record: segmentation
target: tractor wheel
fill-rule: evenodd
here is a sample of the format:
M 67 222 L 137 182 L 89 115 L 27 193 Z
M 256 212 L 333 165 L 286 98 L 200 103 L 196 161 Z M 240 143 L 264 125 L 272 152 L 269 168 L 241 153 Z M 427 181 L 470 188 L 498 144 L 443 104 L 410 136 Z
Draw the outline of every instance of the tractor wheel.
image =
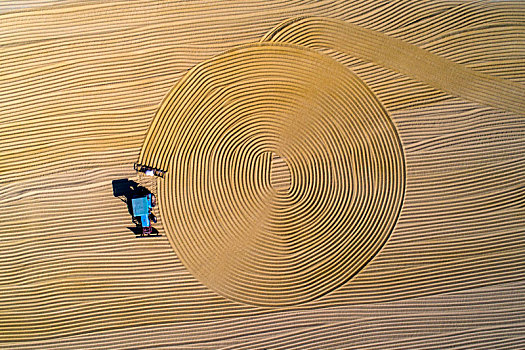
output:
M 150 219 L 153 223 L 157 223 L 157 219 L 155 215 L 154 214 L 150 214 Z
M 155 207 L 156 205 L 156 199 L 155 194 L 154 196 L 152 193 L 151 198 L 152 207 Z

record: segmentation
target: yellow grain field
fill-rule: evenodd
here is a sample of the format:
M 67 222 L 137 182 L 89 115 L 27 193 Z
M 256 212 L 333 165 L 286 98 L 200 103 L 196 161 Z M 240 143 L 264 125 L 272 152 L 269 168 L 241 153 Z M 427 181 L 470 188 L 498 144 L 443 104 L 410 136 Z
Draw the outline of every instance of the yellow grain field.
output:
M 246 2 L 52 1 L 3 1 L 0 5 L 0 345 L 1 349 L 109 349 L 114 348 L 233 349 L 364 349 L 525 349 L 525 88 L 525 4 L 517 1 L 250 1 Z M 113 180 L 130 179 L 147 187 L 159 197 L 157 236 L 136 238 L 126 203 L 113 195 Z M 167 172 L 164 178 L 150 178 L 132 169 L 135 162 Z

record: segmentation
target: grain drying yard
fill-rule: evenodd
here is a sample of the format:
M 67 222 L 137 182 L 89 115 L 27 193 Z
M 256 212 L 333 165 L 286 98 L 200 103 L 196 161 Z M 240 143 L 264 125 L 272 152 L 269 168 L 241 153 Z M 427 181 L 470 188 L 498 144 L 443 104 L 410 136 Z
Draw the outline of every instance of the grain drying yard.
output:
M 525 170 L 525 4 L 517 1 L 250 1 L 246 2 L 50 1 L 5 1 L 0 4 L 0 345 L 1 349 L 94 349 L 127 348 L 220 349 L 329 348 L 405 349 L 412 348 L 525 349 Z M 140 192 L 145 204 L 142 221 L 132 222 L 131 199 Z M 152 224 L 154 235 L 141 237 L 141 226 Z M 117 194 L 116 184 L 125 184 L 124 192 Z

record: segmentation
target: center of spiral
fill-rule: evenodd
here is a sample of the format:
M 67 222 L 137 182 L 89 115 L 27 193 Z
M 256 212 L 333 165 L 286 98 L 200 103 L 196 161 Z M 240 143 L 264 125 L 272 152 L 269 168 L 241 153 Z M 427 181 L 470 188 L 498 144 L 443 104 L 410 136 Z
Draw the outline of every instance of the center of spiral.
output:
M 290 187 L 291 183 L 291 173 L 289 167 L 284 158 L 276 154 L 272 154 L 270 172 L 270 183 L 273 188 L 278 191 L 288 191 Z

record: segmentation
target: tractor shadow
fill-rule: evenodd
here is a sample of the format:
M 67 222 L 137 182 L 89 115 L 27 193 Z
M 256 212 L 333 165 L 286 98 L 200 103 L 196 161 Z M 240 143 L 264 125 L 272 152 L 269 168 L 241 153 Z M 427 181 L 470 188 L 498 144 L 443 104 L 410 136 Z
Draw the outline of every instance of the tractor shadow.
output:
M 120 179 L 118 180 L 113 180 L 112 183 L 113 193 L 114 197 L 118 198 L 122 201 L 127 205 L 128 212 L 131 217 L 132 222 L 135 224 L 135 227 L 128 227 L 128 229 L 134 233 L 137 237 L 141 237 L 142 229 L 140 226 L 140 221 L 133 217 L 132 198 L 141 197 L 151 193 L 147 188 L 132 180 L 126 179 Z M 152 227 L 152 235 L 160 236 L 158 230 Z

